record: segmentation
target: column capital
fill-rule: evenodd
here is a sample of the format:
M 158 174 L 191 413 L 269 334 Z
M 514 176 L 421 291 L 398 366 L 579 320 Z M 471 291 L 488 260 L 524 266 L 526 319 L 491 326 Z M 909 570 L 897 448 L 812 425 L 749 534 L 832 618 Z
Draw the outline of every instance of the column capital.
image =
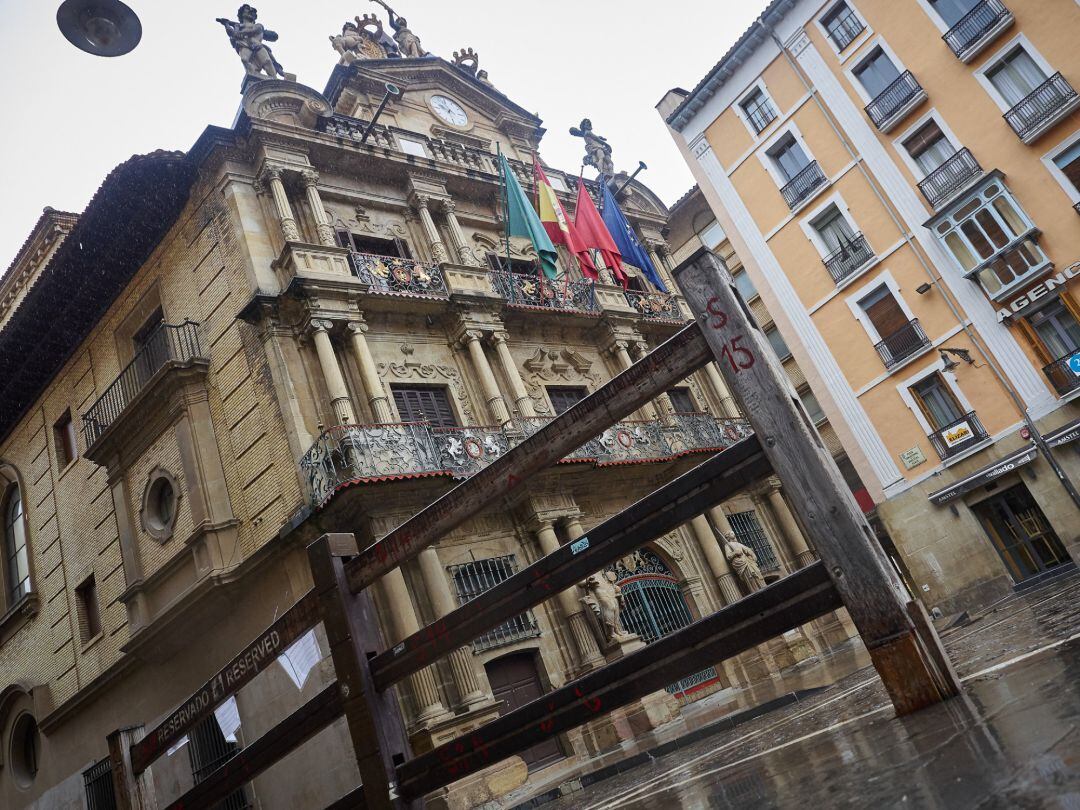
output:
M 771 476 L 765 480 L 761 491 L 768 496 L 774 493 L 779 493 L 783 486 L 781 480 L 776 476 Z
M 409 204 L 418 210 L 429 210 L 434 199 L 431 195 L 422 193 L 412 192 L 409 197 Z
M 333 328 L 334 322 L 328 319 L 311 318 L 308 324 L 312 331 L 319 331 L 328 332 Z
M 452 215 L 456 214 L 456 203 L 453 199 L 447 198 L 439 200 L 439 207 L 445 214 Z
M 260 175 L 260 179 L 267 181 L 278 181 L 282 180 L 284 173 L 284 168 L 273 164 L 267 164 L 263 169 Z
M 507 332 L 500 329 L 491 331 L 490 340 L 493 345 L 497 346 L 508 343 L 509 336 Z
M 302 182 L 305 188 L 317 186 L 320 176 L 316 170 L 308 168 L 300 171 L 299 174 Z
M 362 318 L 356 320 L 352 320 L 347 323 L 347 329 L 352 334 L 358 334 L 362 336 L 369 331 L 369 324 Z

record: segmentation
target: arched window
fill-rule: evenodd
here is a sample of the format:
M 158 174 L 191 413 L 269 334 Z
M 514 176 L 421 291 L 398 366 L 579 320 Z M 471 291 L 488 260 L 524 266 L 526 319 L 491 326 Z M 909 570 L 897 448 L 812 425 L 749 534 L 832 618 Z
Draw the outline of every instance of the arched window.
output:
M 20 490 L 17 485 L 11 488 L 4 505 L 4 542 L 6 582 L 9 608 L 30 592 L 30 573 L 25 518 Z

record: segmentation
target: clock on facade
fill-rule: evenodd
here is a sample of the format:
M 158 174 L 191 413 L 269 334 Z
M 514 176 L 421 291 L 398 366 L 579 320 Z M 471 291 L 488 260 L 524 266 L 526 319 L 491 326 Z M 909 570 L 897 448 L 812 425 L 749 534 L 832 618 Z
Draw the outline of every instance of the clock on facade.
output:
M 468 125 L 468 117 L 465 111 L 458 103 L 451 99 L 440 95 L 433 95 L 430 100 L 431 107 L 438 116 L 444 121 L 455 126 L 462 127 Z

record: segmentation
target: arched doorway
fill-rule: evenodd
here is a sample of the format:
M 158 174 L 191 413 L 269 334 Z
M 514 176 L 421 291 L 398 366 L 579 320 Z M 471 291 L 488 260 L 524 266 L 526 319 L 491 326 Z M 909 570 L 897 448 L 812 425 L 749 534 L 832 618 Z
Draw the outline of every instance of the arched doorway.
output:
M 614 572 L 623 595 L 622 624 L 627 632 L 636 633 L 648 644 L 692 623 L 694 619 L 680 587 L 679 579 L 659 555 L 647 547 L 643 547 L 605 569 Z M 688 695 L 720 680 L 716 668 L 710 667 L 666 687 L 668 692 L 678 697 Z
M 544 693 L 536 663 L 535 654 L 529 650 L 510 654 L 487 662 L 484 666 L 495 699 L 506 702 L 499 714 L 505 714 L 540 698 Z M 537 770 L 563 758 L 563 753 L 555 739 L 549 738 L 538 743 L 520 754 L 531 772 Z

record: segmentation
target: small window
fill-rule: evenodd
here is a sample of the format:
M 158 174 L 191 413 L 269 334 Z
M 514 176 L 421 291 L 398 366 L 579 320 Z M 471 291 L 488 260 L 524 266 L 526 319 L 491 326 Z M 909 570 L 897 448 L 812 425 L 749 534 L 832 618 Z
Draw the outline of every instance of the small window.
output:
M 53 436 L 59 469 L 63 469 L 75 460 L 78 455 L 77 443 L 74 423 L 69 409 L 65 411 L 58 421 L 53 425 Z
M 423 143 L 405 138 L 398 137 L 398 143 L 402 152 L 406 154 L 421 157 L 428 157 L 425 149 Z
M 788 134 L 766 152 L 786 180 L 791 180 L 810 164 L 810 160 L 801 146 L 792 135 Z
M 865 28 L 862 22 L 845 2 L 839 2 L 821 19 L 821 23 L 825 28 L 838 51 L 843 51 Z
M 29 548 L 28 550 L 25 518 L 20 489 L 16 486 L 9 491 L 4 510 L 4 530 L 5 566 L 7 578 L 7 592 L 8 600 L 7 607 L 11 607 L 30 592 Z
M 871 99 L 876 98 L 899 78 L 900 72 L 890 58 L 881 47 L 876 47 L 866 59 L 862 60 L 854 70 L 854 74 L 865 89 Z
M 931 120 L 903 142 L 903 146 L 925 175 L 928 175 L 956 152 L 955 148 L 941 130 L 936 121 Z
M 511 272 L 520 275 L 526 275 L 536 278 L 539 272 L 536 261 L 516 258 L 507 258 L 504 254 L 488 253 L 487 257 L 490 268 L 497 272 Z
M 949 28 L 954 27 L 978 5 L 980 5 L 980 0 L 930 0 L 932 6 Z M 987 10 L 987 17 L 993 12 Z
M 27 788 L 31 786 L 35 779 L 39 769 L 40 759 L 40 735 L 35 718 L 30 713 L 23 713 L 17 718 L 12 727 L 11 744 L 11 766 L 15 782 L 22 788 Z
M 1080 142 L 1077 142 L 1060 154 L 1053 158 L 1053 162 L 1057 167 L 1065 176 L 1068 181 L 1076 191 L 1080 191 Z
M 561 414 L 588 395 L 588 391 L 585 387 L 577 386 L 548 386 L 546 390 L 556 414 Z
M 138 353 L 152 341 L 159 329 L 165 322 L 162 308 L 158 307 L 137 331 L 136 330 L 132 337 L 135 352 Z
M 1041 342 L 1051 360 L 1057 360 L 1071 355 L 1080 349 L 1080 325 L 1066 307 L 1060 298 L 1025 317 Z
M 704 229 L 700 234 L 700 238 L 703 244 L 711 250 L 715 250 L 723 241 L 727 236 L 718 222 L 714 221 Z
M 823 421 L 826 417 L 816 397 L 810 389 L 806 388 L 798 393 L 799 398 L 812 422 L 816 425 Z
M 560 176 L 553 174 L 548 175 L 548 179 L 553 189 L 559 192 L 567 192 L 568 188 L 563 180 Z
M 403 422 L 426 422 L 435 427 L 456 427 L 458 423 L 454 416 L 446 388 L 439 386 L 417 386 L 391 385 L 392 391 L 399 416 Z
M 964 412 L 952 391 L 945 382 L 940 373 L 935 372 L 912 386 L 910 390 L 923 413 L 934 430 L 939 430 L 955 422 L 963 416 Z
M 1023 47 L 1018 47 L 987 72 L 986 76 L 1009 106 L 1014 106 L 1024 99 L 1047 80 L 1047 76 Z
M 688 388 L 684 387 L 677 387 L 669 390 L 667 394 L 676 413 L 691 413 L 698 412 Z
M 734 512 L 727 515 L 728 520 L 737 541 L 751 548 L 754 552 L 762 572 L 779 571 L 780 565 L 772 546 L 762 527 L 754 510 L 742 512 Z
M 756 134 L 761 132 L 777 117 L 777 112 L 765 94 L 760 88 L 756 88 L 740 102 L 740 106 Z
M 337 238 L 340 245 L 360 253 L 400 258 L 412 258 L 407 243 L 399 239 L 386 239 L 350 233 L 346 231 L 339 231 Z
M 747 272 L 744 270 L 733 273 L 733 284 L 746 302 L 758 297 L 758 293 Z
M 825 248 L 826 253 L 832 253 L 842 246 L 846 246 L 851 244 L 854 232 L 845 217 L 836 205 L 832 205 L 810 224 L 817 233 Z
M 646 287 L 643 281 L 637 274 L 629 270 L 624 264 L 624 273 L 626 277 L 626 288 L 633 291 L 642 292 L 647 292 Z
M 776 355 L 780 360 L 785 360 L 791 356 L 791 351 L 775 326 L 771 326 L 765 330 L 765 335 L 769 343 Z
M 177 514 L 178 503 L 180 495 L 179 486 L 172 474 L 159 467 L 150 474 L 143 496 L 142 506 L 140 514 L 143 526 L 147 533 L 159 541 L 164 542 L 171 538 Z
M 83 583 L 76 588 L 78 620 L 82 644 L 86 644 L 100 634 L 102 630 L 98 597 L 94 575 L 90 575 Z

